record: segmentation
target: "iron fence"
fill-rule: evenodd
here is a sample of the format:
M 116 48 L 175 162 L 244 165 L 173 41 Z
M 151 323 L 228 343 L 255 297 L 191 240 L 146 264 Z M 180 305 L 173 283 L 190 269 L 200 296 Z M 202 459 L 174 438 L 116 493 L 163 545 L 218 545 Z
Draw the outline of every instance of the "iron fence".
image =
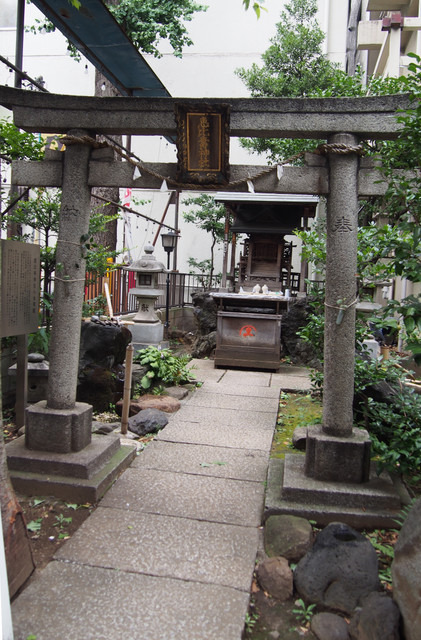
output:
M 134 271 L 128 271 L 120 267 L 109 271 L 108 276 L 98 276 L 94 274 L 87 274 L 85 290 L 85 302 L 94 301 L 104 294 L 104 283 L 108 284 L 114 315 L 121 315 L 137 311 L 136 297 L 130 294 L 130 289 L 136 286 L 136 275 Z M 192 306 L 192 294 L 196 292 L 205 291 L 203 279 L 198 275 L 175 272 L 170 272 L 169 301 L 169 307 Z M 164 308 L 166 303 L 166 273 L 159 273 L 158 278 L 158 287 L 161 291 L 155 304 L 155 308 Z M 216 288 L 220 280 L 215 276 L 212 281 L 212 288 Z M 205 288 L 209 291 L 209 285 Z

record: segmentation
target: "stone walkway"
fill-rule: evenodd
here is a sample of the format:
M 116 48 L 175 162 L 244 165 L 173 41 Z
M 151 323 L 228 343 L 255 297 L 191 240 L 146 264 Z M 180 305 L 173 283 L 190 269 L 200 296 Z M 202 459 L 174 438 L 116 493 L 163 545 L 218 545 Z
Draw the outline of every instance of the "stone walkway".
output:
M 16 640 L 25 640 L 31 633 L 39 640 L 240 640 L 248 607 L 249 593 L 258 545 L 270 447 L 276 422 L 280 390 L 304 390 L 310 387 L 306 371 L 296 367 L 288 367 L 278 373 L 215 369 L 212 360 L 195 360 L 195 376 L 205 383 L 189 397 L 154 441 L 146 447 L 104 497 L 92 515 L 14 602 L 12 612 Z

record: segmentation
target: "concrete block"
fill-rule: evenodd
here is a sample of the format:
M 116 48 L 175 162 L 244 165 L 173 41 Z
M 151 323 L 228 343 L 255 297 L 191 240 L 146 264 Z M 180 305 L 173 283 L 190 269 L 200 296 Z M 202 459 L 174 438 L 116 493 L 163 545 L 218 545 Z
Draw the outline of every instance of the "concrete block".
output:
M 62 453 L 69 453 L 73 451 L 79 451 L 86 447 L 91 441 L 92 406 L 85 403 L 76 403 L 72 409 L 51 409 L 47 407 L 47 401 L 43 400 L 31 406 L 26 409 L 26 428 L 25 433 L 26 445 L 29 449 Z
M 356 483 L 366 482 L 369 478 L 371 441 L 367 431 L 357 428 L 353 428 L 351 437 L 337 437 L 324 433 L 321 425 L 317 425 L 308 430 L 306 449 L 306 457 L 305 474 L 309 477 L 324 481 L 330 481 Z
M 9 475 L 15 490 L 25 495 L 49 495 L 78 504 L 89 503 L 96 503 L 110 487 L 116 478 L 130 465 L 136 454 L 136 450 L 134 446 L 129 445 L 120 447 L 96 473 L 90 479 L 60 475 L 47 475 L 43 473 L 10 470 Z M 108 436 L 99 436 L 105 438 Z
M 43 474 L 47 476 L 63 476 L 85 479 L 93 477 L 109 460 L 120 449 L 120 441 L 118 435 L 111 434 L 106 436 L 100 435 L 93 435 L 90 444 L 81 451 L 66 453 L 59 453 L 48 451 L 31 450 L 26 447 L 24 436 L 14 440 L 6 445 L 7 460 L 9 470 Z

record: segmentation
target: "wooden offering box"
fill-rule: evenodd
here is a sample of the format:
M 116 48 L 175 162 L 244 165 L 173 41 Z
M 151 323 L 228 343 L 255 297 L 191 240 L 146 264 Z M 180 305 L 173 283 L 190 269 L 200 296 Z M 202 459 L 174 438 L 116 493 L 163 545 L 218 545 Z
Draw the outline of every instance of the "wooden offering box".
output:
M 275 370 L 279 369 L 280 361 L 281 311 L 287 310 L 289 300 L 279 295 L 273 294 L 240 294 L 220 292 L 216 292 L 211 294 L 218 306 L 217 317 L 217 342 L 215 356 L 215 367 L 223 366 Z

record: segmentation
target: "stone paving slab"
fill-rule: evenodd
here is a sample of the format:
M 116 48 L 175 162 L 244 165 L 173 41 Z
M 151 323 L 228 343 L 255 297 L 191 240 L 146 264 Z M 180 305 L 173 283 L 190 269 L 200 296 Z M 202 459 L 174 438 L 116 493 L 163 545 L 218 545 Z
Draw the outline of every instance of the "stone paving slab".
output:
M 140 512 L 175 516 L 228 524 L 235 524 L 250 527 L 260 526 L 264 499 L 264 483 L 240 481 L 220 478 L 196 476 L 150 469 L 135 469 L 129 468 L 101 501 L 101 506 Z
M 217 425 L 221 425 L 227 429 L 239 427 L 252 427 L 255 429 L 267 429 L 274 430 L 276 423 L 277 411 L 258 411 L 234 409 L 223 409 L 215 407 L 204 407 L 191 406 L 187 403 L 182 405 L 181 409 L 175 414 L 169 415 L 169 424 L 184 422 L 191 422 L 206 425 L 206 429 L 211 429 Z
M 277 372 L 272 375 L 276 378 L 279 375 L 293 376 L 297 376 L 308 377 L 309 375 L 309 370 L 307 367 L 303 367 L 295 365 L 283 365 L 281 364 Z
M 219 393 L 204 392 L 200 389 L 192 394 L 183 406 L 188 408 L 193 407 L 209 407 L 215 409 L 225 409 L 256 412 L 273 412 L 276 416 L 279 406 L 279 400 L 276 398 L 260 398 L 256 396 L 241 396 L 227 395 Z
M 276 375 L 276 383 L 281 391 L 306 391 L 310 390 L 312 386 L 310 379 L 300 375 L 296 376 L 288 375 Z
M 232 587 L 249 593 L 254 568 L 258 536 L 257 528 L 221 524 L 103 507 L 99 507 L 71 539 L 55 554 L 57 559 L 121 571 L 186 580 Z
M 220 477 L 259 482 L 266 481 L 269 454 L 262 451 L 256 451 L 170 442 L 155 440 L 147 446 L 135 459 L 130 468 L 139 468 L 160 469 L 175 472 L 198 475 Z
M 270 372 L 236 370 L 227 370 L 223 378 L 224 383 L 230 384 L 233 383 L 239 386 L 246 385 L 246 386 L 269 387 L 271 382 L 272 373 Z
M 240 385 L 232 382 L 228 383 L 224 380 L 218 382 L 206 380 L 201 388 L 194 392 L 200 391 L 202 393 L 219 393 L 228 396 L 233 396 L 267 398 L 272 398 L 279 399 L 280 389 L 278 384 L 268 387 L 264 387 L 253 385 Z
M 249 593 L 226 587 L 115 571 L 55 561 L 50 563 L 13 603 L 12 608 L 15 640 L 25 640 L 31 633 L 39 640 L 145 640 L 240 640 L 248 605 Z
M 161 431 L 157 434 L 156 439 L 171 442 L 207 445 L 216 447 L 220 446 L 229 448 L 249 450 L 256 450 L 266 452 L 270 450 L 273 437 L 274 428 L 270 429 L 258 429 L 249 426 L 227 429 L 225 425 L 213 424 L 211 427 L 194 422 L 180 420 L 176 422 L 171 422 Z

